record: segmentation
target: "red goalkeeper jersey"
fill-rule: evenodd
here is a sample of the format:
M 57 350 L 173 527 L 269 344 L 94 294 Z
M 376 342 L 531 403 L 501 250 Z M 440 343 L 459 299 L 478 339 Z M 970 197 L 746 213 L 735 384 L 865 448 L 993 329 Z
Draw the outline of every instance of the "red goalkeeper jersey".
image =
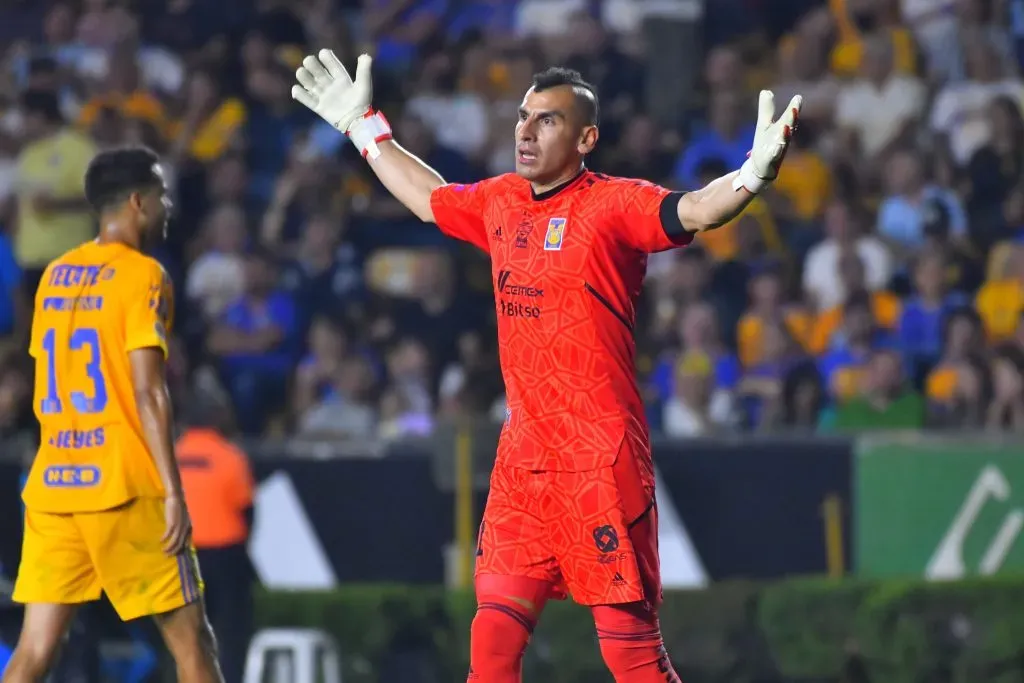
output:
M 635 457 L 651 459 L 648 430 L 635 374 L 634 311 L 646 270 L 647 254 L 687 244 L 693 238 L 679 223 L 676 210 L 681 195 L 641 180 L 616 178 L 585 171 L 572 181 L 543 195 L 533 194 L 529 182 L 511 173 L 470 185 L 451 184 L 437 188 L 430 199 L 435 220 L 445 234 L 481 247 L 491 256 L 501 366 L 506 388 L 508 412 L 498 445 L 497 462 L 531 470 L 586 471 L 612 465 L 621 451 Z

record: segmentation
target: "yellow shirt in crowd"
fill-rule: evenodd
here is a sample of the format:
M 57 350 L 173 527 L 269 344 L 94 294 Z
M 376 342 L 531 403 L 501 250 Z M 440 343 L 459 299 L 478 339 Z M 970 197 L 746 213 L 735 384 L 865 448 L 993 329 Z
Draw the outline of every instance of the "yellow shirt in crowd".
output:
M 978 313 L 983 323 L 988 339 L 993 343 L 1009 338 L 1016 330 L 1024 307 L 1024 293 L 1020 282 L 1015 279 L 1004 279 L 985 283 L 977 293 L 975 304 Z
M 22 151 L 18 159 L 19 190 L 18 211 L 18 227 L 15 239 L 15 252 L 18 263 L 26 268 L 42 268 L 52 259 L 95 236 L 95 221 L 87 209 L 77 212 L 38 212 L 33 205 L 33 197 L 40 192 L 58 199 L 71 199 L 84 197 L 84 177 L 89 164 L 97 150 L 88 137 L 73 129 L 64 129 L 56 134 L 29 144 Z
M 764 246 L 768 252 L 781 253 L 783 249 L 783 244 L 771 212 L 767 204 L 761 198 L 754 198 L 742 213 L 729 223 L 711 231 L 701 233 L 698 239 L 699 244 L 704 247 L 714 260 L 721 262 L 728 261 L 734 258 L 738 252 L 739 244 L 737 232 L 740 221 L 747 219 L 752 219 L 757 223 Z
M 809 346 L 811 353 L 820 354 L 827 350 L 833 336 L 843 323 L 843 306 L 837 306 L 820 314 L 817 318 L 810 336 Z M 871 298 L 873 315 L 878 326 L 887 329 L 892 329 L 897 323 L 902 311 L 901 302 L 899 298 L 890 292 L 880 291 L 872 293 Z

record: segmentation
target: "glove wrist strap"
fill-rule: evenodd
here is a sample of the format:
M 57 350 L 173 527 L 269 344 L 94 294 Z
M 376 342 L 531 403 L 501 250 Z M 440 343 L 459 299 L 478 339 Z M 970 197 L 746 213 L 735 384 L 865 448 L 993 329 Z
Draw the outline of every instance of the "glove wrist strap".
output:
M 772 180 L 760 177 L 757 173 L 751 160 L 747 159 L 740 168 L 739 172 L 733 181 L 732 186 L 734 191 L 744 189 L 753 194 L 757 194 L 763 190 Z
M 351 124 L 346 132 L 352 142 L 360 152 L 364 159 L 374 160 L 382 154 L 377 144 L 393 138 L 392 129 L 390 124 L 381 112 L 370 109 L 361 117 L 357 119 Z

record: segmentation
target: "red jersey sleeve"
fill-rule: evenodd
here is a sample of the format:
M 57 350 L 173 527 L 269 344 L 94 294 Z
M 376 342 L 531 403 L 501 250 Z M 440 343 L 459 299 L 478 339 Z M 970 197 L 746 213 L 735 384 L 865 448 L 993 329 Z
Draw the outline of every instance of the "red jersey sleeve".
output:
M 443 233 L 456 239 L 470 243 L 489 253 L 487 233 L 484 215 L 489 194 L 489 185 L 487 181 L 470 184 L 446 184 L 435 189 L 431 195 L 431 207 L 435 222 Z
M 608 188 L 610 202 L 614 208 L 609 213 L 617 218 L 615 227 L 622 242 L 634 249 L 649 253 L 658 252 L 686 245 L 692 241 L 694 234 L 685 230 L 678 217 L 677 209 L 680 200 L 685 193 L 672 191 L 647 181 L 617 178 L 612 180 Z

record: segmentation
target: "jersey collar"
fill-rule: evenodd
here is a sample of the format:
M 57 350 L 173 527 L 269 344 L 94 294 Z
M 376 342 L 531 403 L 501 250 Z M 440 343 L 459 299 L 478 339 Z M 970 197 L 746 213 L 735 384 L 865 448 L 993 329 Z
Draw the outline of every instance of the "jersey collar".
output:
M 578 173 L 570 179 L 561 184 L 541 193 L 535 193 L 531 185 L 531 196 L 534 201 L 543 201 L 552 198 L 561 193 L 579 184 L 582 179 L 588 174 L 586 167 L 582 167 Z

